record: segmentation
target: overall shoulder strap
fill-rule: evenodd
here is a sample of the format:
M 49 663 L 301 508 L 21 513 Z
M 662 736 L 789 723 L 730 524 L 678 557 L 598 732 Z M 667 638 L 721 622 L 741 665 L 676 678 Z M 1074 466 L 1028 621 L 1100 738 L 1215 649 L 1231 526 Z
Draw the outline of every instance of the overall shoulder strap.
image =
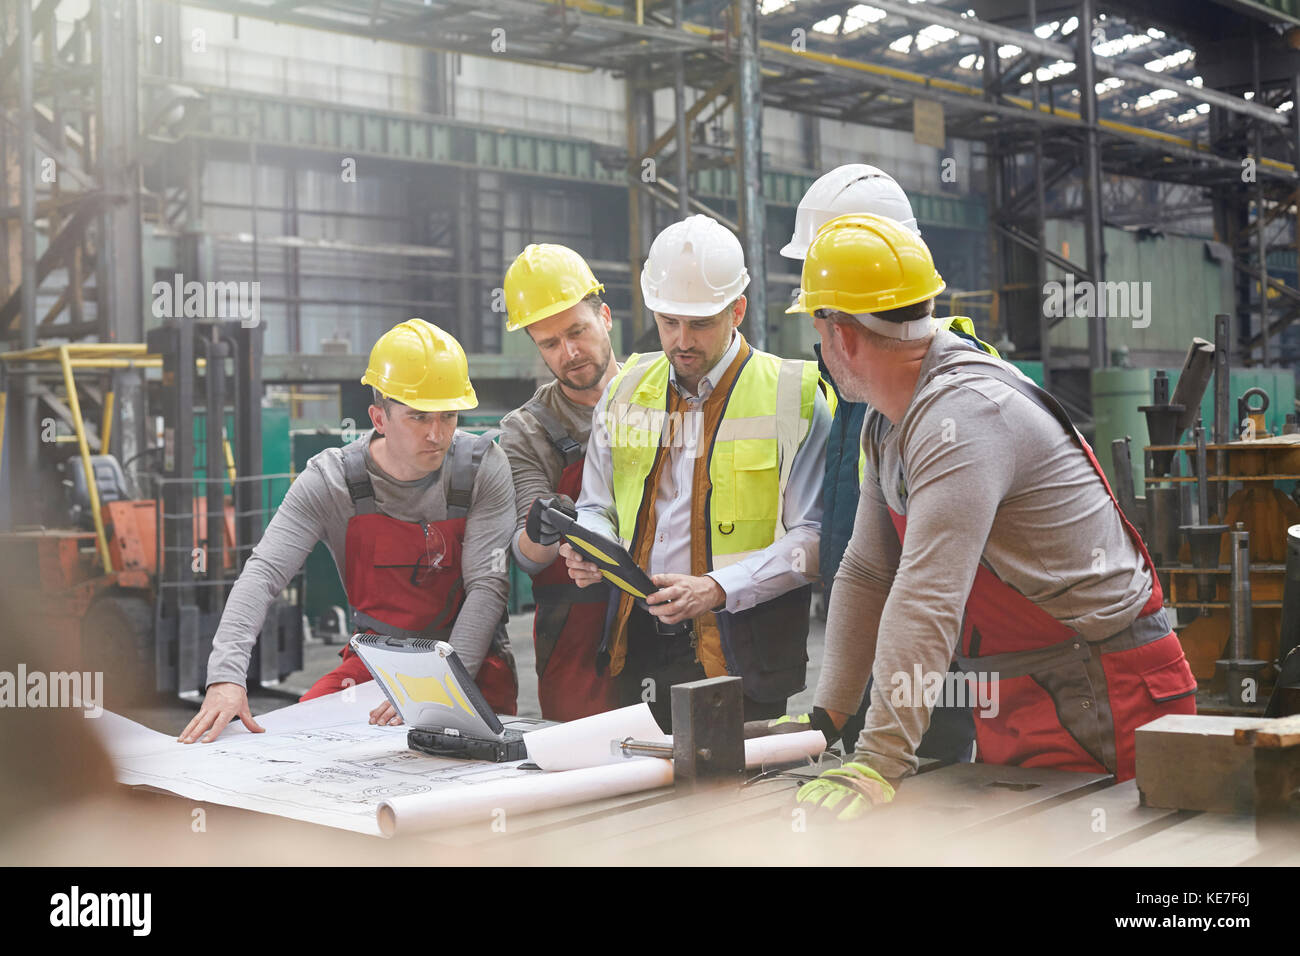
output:
M 566 431 L 552 411 L 536 398 L 532 398 L 521 407 L 536 419 L 546 433 L 549 441 L 563 459 L 566 468 L 581 460 L 585 453 L 585 448 Z
M 1018 373 L 1002 361 L 976 357 L 986 355 L 971 345 L 973 360 L 950 361 L 938 367 L 931 373 L 930 378 L 958 368 L 971 369 L 978 373 L 1005 383 L 1029 398 L 1054 417 L 1071 437 L 1078 443 L 1099 478 L 1107 494 L 1118 513 L 1125 530 L 1134 542 L 1147 566 L 1152 569 L 1153 599 L 1159 606 L 1161 595 L 1159 580 L 1154 571 L 1154 566 L 1141 535 L 1127 517 L 1115 496 L 1100 464 L 1092 450 L 1057 399 L 1044 389 Z
M 345 482 L 356 514 L 371 514 L 377 511 L 373 486 L 366 466 L 364 448 L 357 442 L 353 442 L 343 447 L 342 452 Z
M 1002 382 L 1017 390 L 1053 416 L 1072 437 L 1078 433 L 1076 427 L 1065 410 L 1051 394 L 1020 374 L 1000 360 L 993 359 L 973 345 L 968 344 L 971 354 L 969 358 L 964 357 L 955 361 L 949 361 L 936 367 L 927 378 L 931 380 L 939 375 L 960 369 L 973 371 Z
M 478 468 L 489 447 L 500 433 L 499 429 L 491 429 L 476 437 L 467 433 L 458 433 L 445 466 L 449 469 L 447 479 L 447 519 L 466 518 L 470 506 L 473 488 Z

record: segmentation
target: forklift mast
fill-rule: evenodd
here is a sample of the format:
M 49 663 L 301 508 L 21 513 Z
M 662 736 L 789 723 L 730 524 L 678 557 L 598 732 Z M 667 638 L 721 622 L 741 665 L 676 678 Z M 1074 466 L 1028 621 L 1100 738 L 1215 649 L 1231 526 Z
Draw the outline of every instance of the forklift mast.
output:
M 158 483 L 158 576 L 155 605 L 156 684 L 159 691 L 174 690 L 184 696 L 205 692 L 206 664 L 230 588 L 262 534 L 271 494 L 262 471 L 262 367 L 264 329 L 260 324 L 246 327 L 237 321 L 170 319 L 146 334 L 149 352 L 163 356 L 159 409 L 163 418 L 162 478 Z M 275 682 L 302 666 L 301 613 L 296 606 L 278 598 L 269 610 L 248 673 L 249 686 Z M 205 410 L 204 475 L 196 475 L 194 421 L 196 402 Z M 234 406 L 233 471 L 227 472 L 223 431 L 227 404 Z M 227 521 L 226 486 L 233 498 L 233 521 Z M 205 359 L 200 383 L 196 360 Z

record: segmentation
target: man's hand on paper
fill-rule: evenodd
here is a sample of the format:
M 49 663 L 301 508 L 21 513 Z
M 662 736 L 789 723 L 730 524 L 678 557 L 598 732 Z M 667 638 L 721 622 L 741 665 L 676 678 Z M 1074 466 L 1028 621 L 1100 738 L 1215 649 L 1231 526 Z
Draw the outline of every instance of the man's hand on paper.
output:
M 599 569 L 595 563 L 584 560 L 568 542 L 561 544 L 559 552 L 565 559 L 568 572 L 572 580 L 580 587 L 585 587 L 598 583 L 603 579 Z
M 646 597 L 649 613 L 668 624 L 675 624 L 697 616 L 725 605 L 726 593 L 713 577 L 676 574 L 653 574 L 652 581 L 661 588 Z
M 191 720 L 178 738 L 181 743 L 193 743 L 202 737 L 205 744 L 216 740 L 230 722 L 237 716 L 248 730 L 255 733 L 261 733 L 265 731 L 252 717 L 245 688 L 233 682 L 217 682 L 208 687 L 200 712 Z
M 386 725 L 399 725 L 403 723 L 391 702 L 386 700 L 371 711 L 369 717 L 369 724 Z

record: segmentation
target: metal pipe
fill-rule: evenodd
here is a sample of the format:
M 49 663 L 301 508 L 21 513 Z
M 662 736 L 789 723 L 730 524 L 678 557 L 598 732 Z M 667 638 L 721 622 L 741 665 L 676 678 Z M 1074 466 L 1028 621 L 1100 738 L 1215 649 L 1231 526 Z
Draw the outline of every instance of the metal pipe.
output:
M 74 374 L 68 358 L 68 346 L 61 346 L 59 351 L 60 361 L 67 397 L 68 406 L 72 416 L 81 462 L 83 466 L 99 553 L 106 574 L 111 574 L 113 569 L 102 516 L 100 498 L 85 431 L 85 426 L 76 390 Z
M 1287 553 L 1281 616 L 1281 627 L 1279 645 L 1279 660 L 1284 660 L 1294 647 L 1300 646 L 1300 525 L 1291 525 L 1287 531 Z
M 205 401 L 206 410 L 205 419 L 204 496 L 206 503 L 206 522 L 204 547 L 202 552 L 205 565 L 203 577 L 210 582 L 221 582 L 224 577 L 224 460 L 225 357 L 227 353 L 225 343 L 221 341 L 219 325 L 214 322 L 209 325 L 206 336 L 195 335 L 195 344 L 201 348 L 207 359 L 204 375 Z M 219 608 L 210 606 L 207 611 L 212 612 Z
M 115 393 L 111 388 L 104 396 L 101 419 L 100 442 L 101 453 L 109 454 L 112 435 L 114 406 L 115 402 Z
M 751 345 L 761 350 L 767 347 L 766 249 L 765 206 L 762 193 L 762 96 L 759 49 L 758 4 L 753 0 L 736 0 L 738 27 L 738 63 L 737 116 L 740 135 L 740 172 L 738 185 L 743 244 L 751 281 L 747 289 L 748 336 Z
M 1012 44 L 1031 54 L 1069 61 L 1072 53 L 1068 45 L 1036 36 L 1032 31 L 1036 18 L 1034 8 L 1030 8 L 1030 31 L 1025 32 L 966 17 L 937 5 L 914 6 L 902 0 L 883 0 L 871 4 L 882 10 L 920 22 L 942 25 L 959 33 L 994 41 L 998 45 Z M 1257 97 L 1253 102 L 1209 88 L 1194 87 L 1179 78 L 1144 68 L 1121 60 L 1102 57 L 1096 67 L 1101 73 L 1176 92 L 1180 95 L 1280 126 L 1286 124 L 1287 118 L 1264 105 Z M 1081 14 L 1077 35 L 1091 35 L 1085 27 L 1085 17 Z
M 1215 355 L 1214 366 L 1215 386 L 1213 440 L 1216 445 L 1226 444 L 1234 430 L 1229 419 L 1231 334 L 1230 315 L 1220 313 L 1215 316 Z M 1218 482 L 1216 489 L 1216 506 L 1219 516 L 1226 515 L 1227 482 Z M 1216 473 L 1223 475 L 1227 472 L 1226 452 L 1219 449 L 1216 453 Z
M 1200 407 L 1214 368 L 1214 348 L 1212 344 L 1196 336 L 1190 346 L 1171 400 L 1173 404 L 1183 405 L 1184 410 L 1175 424 L 1180 434 L 1193 424 L 1200 416 Z
M 34 348 L 36 339 L 37 259 L 36 255 L 34 86 L 32 4 L 23 0 L 18 5 L 18 43 L 20 65 L 19 132 L 21 271 L 21 342 L 24 349 Z M 20 426 L 20 455 L 11 474 L 21 476 L 20 487 L 23 492 L 35 492 L 38 486 L 37 404 L 34 380 L 24 379 L 18 383 L 19 398 L 18 419 Z
M 1210 522 L 1208 496 L 1208 476 L 1206 472 L 1207 464 L 1206 438 L 1204 426 L 1198 421 L 1195 430 L 1196 489 L 1197 493 L 1198 513 L 1197 519 L 1199 524 L 1207 526 Z
M 1130 440 L 1126 435 L 1126 438 L 1112 440 L 1112 458 L 1115 477 L 1114 490 L 1121 509 L 1133 524 L 1140 527 L 1145 523 L 1138 511 L 1132 468 Z
M 639 282 L 635 279 L 641 272 L 644 257 L 649 245 L 646 234 L 652 229 L 653 211 L 641 189 L 629 188 L 627 192 L 629 244 L 628 248 L 630 281 L 631 341 L 635 341 L 641 334 L 654 326 L 652 319 L 648 323 Z M 642 64 L 633 63 L 625 74 L 625 125 L 626 147 L 629 160 L 628 176 L 631 185 L 641 184 L 644 140 L 645 113 L 652 107 L 641 90 L 645 69 Z
M 1252 634 L 1249 538 L 1251 534 L 1244 529 L 1244 523 L 1238 522 L 1231 533 L 1231 627 L 1229 645 L 1229 658 L 1235 662 L 1253 658 L 1253 639 Z
M 253 282 L 257 283 L 259 279 L 258 268 L 258 231 L 257 224 L 258 202 L 258 167 L 256 142 L 250 139 L 249 144 L 250 184 L 250 206 L 252 249 L 252 266 Z
M 1076 34 L 1076 60 L 1080 74 L 1079 87 L 1082 119 L 1084 124 L 1083 186 L 1086 265 L 1093 280 L 1099 287 L 1104 278 L 1104 245 L 1095 71 L 1092 46 L 1095 0 L 1081 0 L 1079 11 L 1079 24 Z M 1106 318 L 1099 296 L 1093 296 L 1093 307 L 1088 319 L 1088 338 L 1090 366 L 1094 371 L 1109 366 L 1109 352 L 1107 342 Z
M 1035 127 L 1034 166 L 1035 237 L 1040 250 L 1046 246 L 1045 224 L 1046 218 L 1046 188 L 1043 175 L 1044 159 L 1042 127 Z M 1051 363 L 1050 323 L 1043 309 L 1039 308 L 1039 358 L 1042 365 L 1043 382 L 1044 388 L 1051 389 Z M 1035 113 L 1039 111 L 1041 96 L 1038 75 L 1039 60 L 1036 56 L 1032 63 L 1032 100 Z M 1035 257 L 1036 279 L 1040 291 L 1046 288 L 1047 274 L 1047 260 L 1042 254 Z M 1028 0 L 1029 33 L 1033 35 L 1037 19 L 1037 0 Z
M 1263 178 L 1257 174 L 1255 180 L 1256 225 L 1255 232 L 1258 262 L 1260 330 L 1262 366 L 1267 367 L 1271 361 L 1268 320 L 1268 297 L 1267 244 Z M 1255 97 L 1255 102 L 1262 102 L 1262 88 L 1260 76 L 1259 47 L 1259 32 L 1256 26 L 1252 31 L 1252 60 Z M 1262 158 L 1263 144 L 1263 126 L 1256 121 L 1253 132 L 1253 149 L 1256 166 Z
M 621 740 L 611 740 L 611 752 L 628 758 L 642 756 L 672 759 L 673 755 L 673 744 L 665 744 L 635 740 L 630 736 Z
M 688 135 L 686 115 L 684 55 L 679 52 L 674 55 L 674 78 L 675 136 L 677 143 L 676 166 L 676 182 L 678 193 L 679 215 L 684 219 L 690 215 L 689 179 L 689 157 L 690 145 Z M 673 0 L 673 23 L 675 28 L 680 28 L 683 17 L 683 0 Z

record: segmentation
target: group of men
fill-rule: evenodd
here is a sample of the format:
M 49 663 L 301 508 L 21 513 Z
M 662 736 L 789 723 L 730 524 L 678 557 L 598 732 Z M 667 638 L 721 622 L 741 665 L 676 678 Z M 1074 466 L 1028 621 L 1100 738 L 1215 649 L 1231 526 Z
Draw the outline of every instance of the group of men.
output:
M 749 277 L 737 237 L 705 215 L 673 223 L 655 238 L 640 276 L 641 295 L 657 326 L 661 349 L 615 361 L 603 288 L 579 253 L 554 243 L 529 245 L 504 276 L 508 333 L 529 335 L 554 378 L 501 421 L 500 442 L 457 430 L 457 412 L 477 405 L 464 352 L 452 336 L 419 318 L 401 323 L 375 343 L 363 381 L 373 388 L 370 434 L 313 458 L 291 488 L 233 588 L 212 649 L 204 706 L 179 739 L 212 741 L 235 716 L 256 732 L 244 685 L 248 659 L 268 606 L 320 540 L 329 546 L 344 581 L 356 630 L 450 640 L 494 710 L 514 714 L 518 684 L 504 626 L 509 583 L 506 552 L 533 580 L 537 691 L 545 719 L 570 720 L 645 700 L 664 731 L 671 731 L 670 686 L 720 674 L 743 677 L 745 720 L 769 720 L 774 731 L 809 725 L 844 743 L 846 762 L 802 787 L 797 798 L 848 818 L 886 800 L 926 756 L 1132 775 L 1134 729 L 1163 714 L 1193 712 L 1195 681 L 1163 611 L 1159 582 L 1141 539 L 1120 510 L 1091 451 L 1058 404 L 979 341 L 968 319 L 934 317 L 935 297 L 945 288 L 899 184 L 875 167 L 853 164 L 827 173 L 804 196 L 785 255 L 803 261 L 801 287 L 790 314 L 810 314 L 821 339 L 817 362 L 781 358 L 752 347 L 741 333 Z M 658 588 L 642 603 L 614 587 L 562 538 L 554 512 L 620 542 Z M 786 717 L 787 700 L 805 687 L 811 593 L 820 577 L 829 602 L 825 650 L 812 713 Z M 369 679 L 347 647 L 340 665 L 311 688 L 304 700 Z M 386 703 L 371 712 L 372 723 L 400 720 Z

